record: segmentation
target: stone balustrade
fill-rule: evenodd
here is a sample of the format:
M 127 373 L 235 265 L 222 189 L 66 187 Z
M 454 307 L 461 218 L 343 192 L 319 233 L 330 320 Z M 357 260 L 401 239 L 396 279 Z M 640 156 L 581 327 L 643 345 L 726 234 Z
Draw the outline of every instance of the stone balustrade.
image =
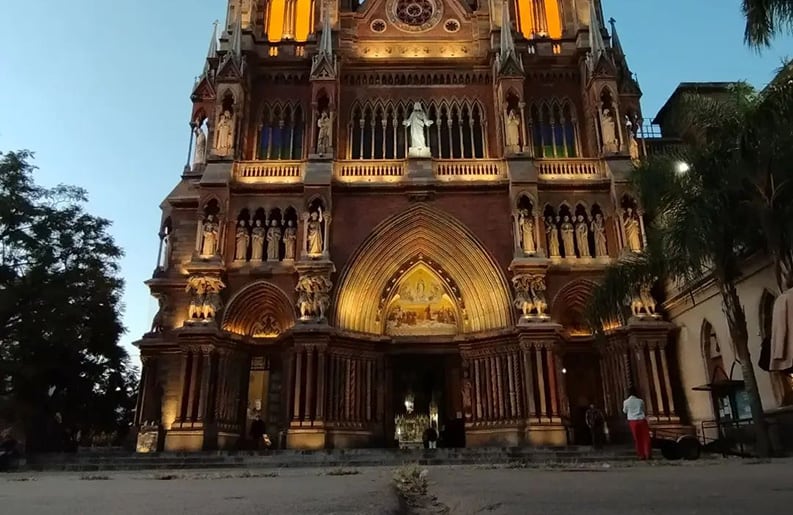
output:
M 351 183 L 360 182 L 375 182 L 379 183 L 386 182 L 399 182 L 404 175 L 405 165 L 405 161 L 385 160 L 358 160 L 354 161 L 340 161 L 335 163 L 334 170 L 334 175 L 335 179 L 341 182 L 347 182 Z
M 497 160 L 477 159 L 475 160 L 438 160 L 433 162 L 434 173 L 437 179 L 441 181 L 491 181 L 506 178 L 506 169 L 503 161 Z
M 535 164 L 539 179 L 544 180 L 570 180 L 593 179 L 603 179 L 607 177 L 606 170 L 602 161 L 592 159 L 568 158 L 566 159 L 539 159 L 535 160 Z
M 305 168 L 305 163 L 298 161 L 246 161 L 235 163 L 233 171 L 233 177 L 236 182 L 247 183 L 298 183 L 303 180 Z

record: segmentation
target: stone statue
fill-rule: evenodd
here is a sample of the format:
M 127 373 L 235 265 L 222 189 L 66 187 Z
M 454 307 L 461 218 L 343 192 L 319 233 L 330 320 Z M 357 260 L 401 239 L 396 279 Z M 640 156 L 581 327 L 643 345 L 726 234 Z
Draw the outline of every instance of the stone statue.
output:
M 414 157 L 430 157 L 430 150 L 426 144 L 425 127 L 431 126 L 434 122 L 427 117 L 420 103 L 416 102 L 414 105 L 413 110 L 410 116 L 407 120 L 403 121 L 403 125 L 410 128 L 410 135 L 409 156 Z
M 574 226 L 571 221 L 569 216 L 565 215 L 560 228 L 564 250 L 565 258 L 572 258 L 576 257 L 575 252 L 574 234 L 575 230 Z
M 230 111 L 226 110 L 220 115 L 215 130 L 215 153 L 219 156 L 227 156 L 231 155 L 233 151 L 234 127 L 233 128 L 234 120 Z
M 633 124 L 634 125 L 628 116 L 625 116 L 625 123 L 626 133 L 628 136 L 628 152 L 631 159 L 634 164 L 637 164 L 640 160 L 640 154 L 639 147 L 638 143 L 636 139 L 636 134 L 633 128 Z
M 222 306 L 220 294 L 225 285 L 218 277 L 208 276 L 190 276 L 186 289 L 191 295 L 191 299 L 189 309 L 188 322 L 192 323 L 212 321 Z
M 163 294 L 157 295 L 157 297 L 159 308 L 153 319 L 150 332 L 153 333 L 161 333 L 165 331 L 168 317 L 170 313 L 170 307 L 167 296 Z
M 626 240 L 626 245 L 631 252 L 641 252 L 642 246 L 639 221 L 638 217 L 634 212 L 632 208 L 628 207 L 624 212 L 623 223 Z
M 201 281 L 195 281 L 191 278 L 186 289 L 187 291 L 191 293 L 188 318 L 189 320 L 200 319 L 202 318 L 202 308 L 205 291 L 205 284 Z
M 519 225 L 521 233 L 521 243 L 523 252 L 528 255 L 535 255 L 537 248 L 535 238 L 535 228 L 534 219 L 529 210 L 525 209 L 519 210 Z
M 201 126 L 197 125 L 193 130 L 196 138 L 195 149 L 194 153 L 193 166 L 206 164 L 207 140 L 206 134 Z
M 591 229 L 594 236 L 595 250 L 595 257 L 607 257 L 608 255 L 605 230 L 605 224 L 601 213 L 596 213 L 594 219 L 591 224 Z
M 267 231 L 267 257 L 268 261 L 277 261 L 279 260 L 281 236 L 282 236 L 282 230 L 277 220 L 273 219 L 270 227 Z
M 300 314 L 300 320 L 304 322 L 319 322 L 324 320 L 330 303 L 330 291 L 332 287 L 332 282 L 326 276 L 317 274 L 318 275 L 305 275 L 300 277 L 296 288 L 298 295 L 297 307 Z
M 608 108 L 604 108 L 601 114 L 601 134 L 603 142 L 603 147 L 602 149 L 604 153 L 616 153 L 620 149 L 616 135 L 616 124 L 613 116 Z
M 546 219 L 546 233 L 549 255 L 551 257 L 560 257 L 560 250 L 558 230 L 557 226 L 552 216 L 548 216 Z
M 327 111 L 323 111 L 317 123 L 318 127 L 317 154 L 326 154 L 331 152 L 332 146 L 332 120 L 328 115 Z
M 217 251 L 217 246 L 219 230 L 218 224 L 215 220 L 214 216 L 210 214 L 203 223 L 203 240 L 201 248 L 201 255 L 205 257 L 210 257 L 215 255 Z
M 248 231 L 247 222 L 244 220 L 239 220 L 238 227 L 236 233 L 235 258 L 236 261 L 245 261 L 247 258 L 248 247 L 251 237 Z
M 516 293 L 514 306 L 522 313 L 521 319 L 539 319 L 543 320 L 547 319 L 547 301 L 545 295 L 546 287 L 544 277 L 540 275 L 526 274 L 522 274 L 514 277 L 512 281 Z
M 632 312 L 635 317 L 648 317 L 657 318 L 656 309 L 656 303 L 651 293 L 651 287 L 648 285 L 642 285 L 639 290 L 638 296 L 633 298 L 631 302 L 631 306 Z
M 261 261 L 262 259 L 266 234 L 266 230 L 262 225 L 262 220 L 257 219 L 252 230 L 252 238 L 251 261 Z
M 309 214 L 306 224 L 306 248 L 308 255 L 314 257 L 323 255 L 323 229 L 322 225 L 324 221 L 323 212 L 320 206 L 317 211 Z
M 509 152 L 520 152 L 520 137 L 519 133 L 520 121 L 514 110 L 510 110 L 507 115 L 506 126 L 506 147 Z
M 578 215 L 576 219 L 577 221 L 575 228 L 579 252 L 580 257 L 585 258 L 591 257 L 589 245 L 589 229 L 588 224 L 583 215 Z
M 467 419 L 472 417 L 472 386 L 470 378 L 465 378 L 462 382 L 461 394 L 462 398 L 463 413 Z
M 295 252 L 297 236 L 297 231 L 292 220 L 288 220 L 286 228 L 284 229 L 283 240 L 285 247 L 285 255 L 284 260 L 295 260 Z

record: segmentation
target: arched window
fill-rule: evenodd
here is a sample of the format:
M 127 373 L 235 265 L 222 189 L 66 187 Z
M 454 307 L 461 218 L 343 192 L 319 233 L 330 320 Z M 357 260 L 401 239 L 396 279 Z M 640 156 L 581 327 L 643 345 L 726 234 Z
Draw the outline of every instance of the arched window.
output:
M 527 39 L 539 38 L 546 38 L 559 39 L 562 35 L 562 22 L 559 4 L 559 0 L 516 0 L 515 3 L 516 18 L 518 31 Z
M 710 383 L 715 381 L 728 379 L 724 366 L 724 361 L 722 356 L 720 344 L 716 333 L 712 325 L 706 320 L 702 323 L 701 336 L 701 345 L 707 373 L 707 378 Z
M 535 158 L 572 158 L 578 156 L 577 145 L 577 132 L 575 112 L 569 100 L 560 101 L 554 100 L 553 101 L 532 104 L 529 113 L 528 127 L 533 141 Z
M 407 154 L 409 143 L 406 129 L 403 123 L 409 116 L 412 111 L 413 101 L 395 104 L 371 101 L 358 104 L 353 108 L 349 125 L 350 159 L 403 159 Z M 486 154 L 484 110 L 478 101 L 433 101 L 423 107 L 433 123 L 427 130 L 426 134 L 433 158 L 440 159 L 468 159 L 483 158 Z
M 278 42 L 282 40 L 293 40 L 299 42 L 307 41 L 309 34 L 313 31 L 314 21 L 314 0 L 268 0 L 265 14 L 265 25 L 268 42 Z
M 262 111 L 261 124 L 259 130 L 259 141 L 257 158 L 263 160 L 297 160 L 303 158 L 303 143 L 305 122 L 302 109 L 299 105 L 289 105 L 285 106 L 277 105 L 266 105 Z
M 793 375 L 775 371 L 769 372 L 775 396 L 780 406 L 784 406 L 793 405 Z M 775 300 L 775 296 L 771 294 L 768 290 L 764 290 L 760 302 L 760 325 L 761 333 L 760 335 L 763 340 L 762 345 L 766 345 L 770 346 L 773 318 L 773 307 Z

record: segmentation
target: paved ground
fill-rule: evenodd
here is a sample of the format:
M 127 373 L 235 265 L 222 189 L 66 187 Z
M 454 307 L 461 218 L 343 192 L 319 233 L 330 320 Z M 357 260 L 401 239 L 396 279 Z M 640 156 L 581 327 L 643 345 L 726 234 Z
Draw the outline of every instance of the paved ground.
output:
M 788 513 L 793 505 L 793 460 L 759 464 L 737 461 L 699 462 L 695 465 L 645 465 L 627 468 L 615 468 L 547 470 L 470 467 L 429 467 L 429 492 L 456 514 L 490 513 L 495 514 L 643 514 L 752 515 Z M 398 503 L 391 484 L 393 470 L 386 468 L 356 469 L 357 475 L 329 476 L 327 470 L 305 469 L 280 470 L 275 477 L 268 477 L 269 471 L 251 471 L 252 477 L 240 477 L 247 473 L 239 470 L 76 474 L 64 473 L 0 475 L 0 513 L 17 515 L 84 514 L 223 514 L 242 515 L 249 514 L 354 513 L 397 514 Z
M 509 469 L 444 471 L 429 469 L 430 491 L 455 514 L 489 513 L 494 514 L 558 515 L 575 514 L 597 515 L 614 514 L 645 514 L 750 515 L 790 513 L 793 508 L 793 461 L 762 464 L 729 461 L 712 464 L 700 463 L 696 465 L 646 465 L 627 468 L 611 468 L 598 471 Z

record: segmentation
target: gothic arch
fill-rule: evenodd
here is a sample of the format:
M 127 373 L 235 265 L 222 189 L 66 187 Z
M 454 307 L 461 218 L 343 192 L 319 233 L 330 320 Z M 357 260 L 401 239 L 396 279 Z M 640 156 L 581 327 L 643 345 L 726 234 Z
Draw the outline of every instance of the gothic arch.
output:
M 437 263 L 458 286 L 467 321 L 462 329 L 466 334 L 497 330 L 512 326 L 513 322 L 510 290 L 503 272 L 481 243 L 463 224 L 447 213 L 421 205 L 417 205 L 385 221 L 376 227 L 351 258 L 339 279 L 334 302 L 334 323 L 340 330 L 381 335 L 382 326 L 378 320 L 378 307 L 390 280 L 416 256 L 428 263 Z
M 721 348 L 714 327 L 707 319 L 703 319 L 700 334 L 700 343 L 707 381 L 710 383 L 719 380 L 729 379 L 724 366 L 724 361 Z
M 246 336 L 252 336 L 257 325 L 266 317 L 271 317 L 275 322 L 281 334 L 295 325 L 295 318 L 293 304 L 288 296 L 283 290 L 269 282 L 262 280 L 250 284 L 232 296 L 224 313 L 221 327 L 227 331 Z
M 570 333 L 590 334 L 591 332 L 585 321 L 585 315 L 588 303 L 594 289 L 597 285 L 595 282 L 584 279 L 577 279 L 571 281 L 564 285 L 554 297 L 551 303 L 551 315 L 553 320 L 563 325 Z

